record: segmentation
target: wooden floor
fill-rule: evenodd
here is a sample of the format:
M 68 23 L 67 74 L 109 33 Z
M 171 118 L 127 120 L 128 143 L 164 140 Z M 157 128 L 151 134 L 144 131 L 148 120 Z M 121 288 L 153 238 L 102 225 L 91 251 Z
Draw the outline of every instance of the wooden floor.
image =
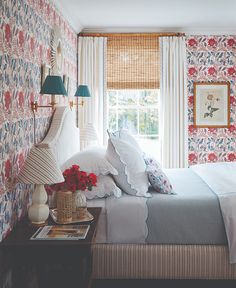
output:
M 132 288 L 130 287 L 139 288 L 175 288 L 179 287 L 184 288 L 236 288 L 236 280 L 94 280 L 92 286 L 92 288 Z

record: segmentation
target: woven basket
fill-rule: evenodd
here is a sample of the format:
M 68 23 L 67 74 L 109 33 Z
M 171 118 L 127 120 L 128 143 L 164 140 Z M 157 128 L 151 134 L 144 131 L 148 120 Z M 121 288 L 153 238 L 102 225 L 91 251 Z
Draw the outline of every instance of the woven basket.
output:
M 57 222 L 61 224 L 66 224 L 71 222 L 72 220 L 72 192 L 70 191 L 58 191 L 57 194 Z

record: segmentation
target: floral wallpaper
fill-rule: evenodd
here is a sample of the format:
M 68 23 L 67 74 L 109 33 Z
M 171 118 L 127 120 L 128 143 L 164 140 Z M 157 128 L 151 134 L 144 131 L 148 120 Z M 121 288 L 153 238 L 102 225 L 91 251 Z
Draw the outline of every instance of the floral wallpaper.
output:
M 42 64 L 50 64 L 50 42 L 53 25 L 59 26 L 63 36 L 63 50 L 64 58 L 63 73 L 70 78 L 69 95 L 73 95 L 76 88 L 76 50 L 77 36 L 55 6 L 52 0 L 0 0 L 0 7 L 0 241 L 10 231 L 18 219 L 25 215 L 33 188 L 32 185 L 16 184 L 16 178 L 32 145 L 42 140 L 46 133 L 50 123 L 52 110 L 48 109 L 39 109 L 34 118 L 29 106 L 31 101 L 36 100 L 41 104 L 47 104 L 50 100 L 49 96 L 39 94 L 40 88 L 41 68 Z M 187 36 L 188 93 L 188 102 L 189 164 L 222 161 L 236 161 L 236 99 L 235 95 L 236 85 L 236 36 Z M 193 85 L 194 81 L 230 81 L 230 128 L 208 128 L 193 128 Z M 56 100 L 63 104 L 67 104 L 67 97 L 61 97 Z M 34 125 L 36 133 L 34 138 Z
M 69 76 L 69 96 L 74 94 L 76 87 L 76 50 L 77 36 L 57 9 L 53 1 L 47 0 L 1 0 L 0 3 L 0 173 L 0 241 L 10 231 L 18 219 L 24 216 L 27 210 L 33 188 L 32 185 L 16 184 L 16 178 L 23 165 L 28 152 L 32 145 L 42 140 L 48 130 L 52 113 L 51 109 L 38 109 L 35 118 L 30 108 L 30 101 L 37 101 L 45 106 L 50 100 L 50 96 L 46 95 L 40 95 L 41 69 L 43 64 L 50 65 L 50 55 L 51 51 L 50 46 L 51 36 L 54 25 L 60 27 L 62 36 L 63 54 L 63 75 Z M 57 102 L 66 105 L 68 101 L 67 97 L 57 96 Z M 35 127 L 35 138 L 34 135 L 34 125 Z
M 226 161 L 236 161 L 236 77 L 236 36 L 187 36 L 187 44 L 188 96 L 188 132 L 189 136 L 188 141 L 189 152 L 188 156 L 190 165 L 198 163 Z M 208 81 L 212 82 L 221 81 L 230 81 L 230 128 L 195 128 L 193 125 L 193 82 Z

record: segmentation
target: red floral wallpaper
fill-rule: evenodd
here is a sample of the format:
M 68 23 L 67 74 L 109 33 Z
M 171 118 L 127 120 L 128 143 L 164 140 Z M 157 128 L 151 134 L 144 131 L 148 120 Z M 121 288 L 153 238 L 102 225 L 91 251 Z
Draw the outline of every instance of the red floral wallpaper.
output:
M 30 107 L 30 102 L 35 100 L 42 104 L 46 104 L 50 101 L 50 96 L 38 94 L 40 90 L 41 68 L 42 64 L 46 64 L 50 65 L 50 44 L 53 25 L 59 26 L 63 37 L 62 41 L 64 58 L 63 73 L 70 78 L 69 95 L 73 95 L 76 88 L 76 54 L 77 36 L 55 6 L 53 1 L 45 0 L 4 0 L 0 2 L 0 172 L 0 240 L 11 230 L 17 220 L 25 214 L 33 187 L 30 185 L 16 184 L 15 180 L 19 172 L 32 145 L 42 140 L 49 126 L 52 111 L 49 109 L 39 109 L 36 115 L 35 120 L 36 134 L 34 140 L 34 119 Z M 63 104 L 67 104 L 67 97 L 58 97 L 57 101 Z
M 226 161 L 236 161 L 236 85 L 236 36 L 187 36 L 187 48 L 188 92 L 188 132 L 189 136 L 188 140 L 189 152 L 188 156 L 190 165 L 198 163 Z M 197 81 L 230 81 L 230 128 L 196 128 L 193 125 L 193 83 Z

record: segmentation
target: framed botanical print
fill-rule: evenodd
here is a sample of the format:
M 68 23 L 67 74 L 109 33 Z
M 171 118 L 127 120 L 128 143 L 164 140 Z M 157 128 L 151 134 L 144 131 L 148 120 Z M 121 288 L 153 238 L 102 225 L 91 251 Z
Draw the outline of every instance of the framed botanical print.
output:
M 194 85 L 194 127 L 210 127 L 214 128 L 229 127 L 230 123 L 230 82 L 195 82 Z

